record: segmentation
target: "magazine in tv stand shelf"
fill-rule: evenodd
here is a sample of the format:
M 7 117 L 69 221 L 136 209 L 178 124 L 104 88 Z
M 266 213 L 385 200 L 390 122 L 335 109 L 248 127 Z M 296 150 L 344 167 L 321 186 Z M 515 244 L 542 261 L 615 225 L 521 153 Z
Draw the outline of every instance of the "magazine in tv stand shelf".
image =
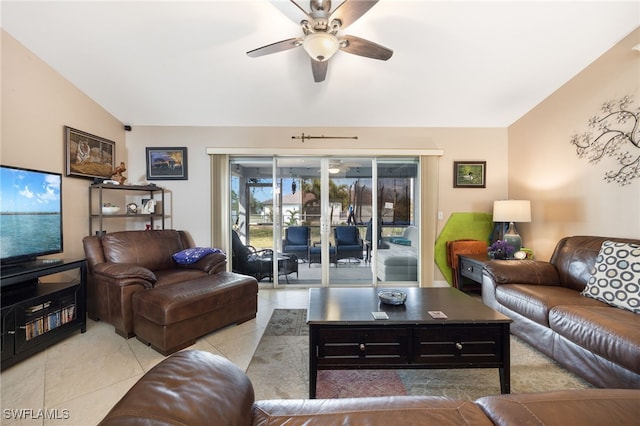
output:
M 86 288 L 87 268 L 85 259 L 69 260 L 52 260 L 30 262 L 18 267 L 2 268 L 1 275 L 2 286 L 1 303 L 1 370 L 5 369 L 28 357 L 33 355 L 66 338 L 78 330 L 83 334 L 86 330 Z M 79 278 L 69 282 L 56 282 L 38 283 L 39 278 L 75 269 L 79 269 Z
M 155 229 L 155 225 L 159 222 L 163 230 L 165 227 L 165 193 L 164 188 L 154 185 L 119 185 L 103 183 L 93 184 L 89 186 L 89 235 L 94 235 L 94 220 L 98 224 L 96 233 L 101 233 L 105 232 L 105 222 L 117 218 L 128 220 L 139 220 L 143 219 L 149 222 L 152 229 Z M 137 195 L 141 198 L 156 199 L 155 213 L 142 213 L 142 203 L 138 201 L 138 213 L 135 214 L 127 213 L 126 203 L 119 204 L 120 210 L 117 214 L 103 214 L 102 209 L 103 203 L 108 202 L 105 198 L 105 193 L 112 191 L 120 191 L 120 195 Z M 94 200 L 94 191 L 97 192 L 97 200 Z M 158 195 L 160 196 L 159 201 L 154 197 Z

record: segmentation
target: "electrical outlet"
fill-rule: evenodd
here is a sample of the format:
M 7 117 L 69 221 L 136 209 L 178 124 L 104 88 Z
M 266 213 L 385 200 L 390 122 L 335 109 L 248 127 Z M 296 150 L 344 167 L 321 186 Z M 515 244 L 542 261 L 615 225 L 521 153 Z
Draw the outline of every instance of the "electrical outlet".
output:
M 443 213 L 442 211 L 438 211 L 437 216 L 438 220 L 443 220 Z

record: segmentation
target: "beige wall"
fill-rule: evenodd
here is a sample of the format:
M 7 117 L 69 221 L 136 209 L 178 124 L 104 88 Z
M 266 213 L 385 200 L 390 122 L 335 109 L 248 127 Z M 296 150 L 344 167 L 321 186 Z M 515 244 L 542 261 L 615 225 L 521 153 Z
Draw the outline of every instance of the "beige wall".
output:
M 490 211 L 492 201 L 507 196 L 507 129 L 389 128 L 247 128 L 175 127 L 133 127 L 132 132 L 125 132 L 121 123 L 14 39 L 2 31 L 2 123 L 0 160 L 5 164 L 64 172 L 63 126 L 67 125 L 112 140 L 116 142 L 116 161 L 125 161 L 128 169 L 125 174 L 132 183 L 145 179 L 145 146 L 187 146 L 189 151 L 189 179 L 185 181 L 155 181 L 167 189 L 171 217 L 168 226 L 189 231 L 198 245 L 210 245 L 211 214 L 210 209 L 210 164 L 206 149 L 210 147 L 297 147 L 324 148 L 327 153 L 348 143 L 350 147 L 375 148 L 441 148 L 445 155 L 439 160 L 440 177 L 438 203 L 444 219 L 438 222 L 438 231 L 452 212 Z M 63 182 L 65 256 L 71 257 L 83 255 L 81 240 L 88 232 L 88 180 L 64 177 Z M 485 160 L 488 168 L 487 189 L 452 189 L 452 165 L 454 160 Z M 330 135 L 358 135 L 358 141 L 326 140 L 301 142 L 290 138 L 303 132 Z
M 182 229 L 196 228 L 198 232 L 194 237 L 197 243 L 208 244 L 210 218 L 208 207 L 210 203 L 208 191 L 210 178 L 209 161 L 206 149 L 210 147 L 259 148 L 269 147 L 273 149 L 299 147 L 321 149 L 329 155 L 336 149 L 361 147 L 365 154 L 369 148 L 427 149 L 432 148 L 443 149 L 444 153 L 439 162 L 439 208 L 443 213 L 444 220 L 440 221 L 438 231 L 452 212 L 490 211 L 494 199 L 505 198 L 507 193 L 506 142 L 506 129 L 384 128 L 284 128 L 259 127 L 253 128 L 187 127 L 134 127 L 127 135 L 129 178 L 135 180 L 145 179 L 145 146 L 187 146 L 189 151 L 189 181 L 160 181 L 154 182 L 169 189 L 173 198 L 173 226 Z M 454 160 L 487 160 L 487 189 L 453 189 L 453 164 Z M 302 142 L 292 139 L 292 135 L 299 135 L 303 132 L 307 134 L 322 135 L 358 136 L 358 140 L 314 140 Z
M 189 151 L 189 181 L 157 181 L 156 183 L 169 189 L 172 199 L 172 224 L 175 228 L 190 230 L 197 245 L 206 245 L 210 243 L 210 225 L 211 221 L 209 192 L 210 164 L 206 149 L 210 147 L 259 148 L 270 147 L 275 151 L 279 148 L 294 148 L 299 147 L 320 149 L 328 155 L 340 148 L 361 148 L 366 156 L 367 149 L 379 148 L 416 149 L 442 149 L 444 154 L 439 161 L 438 209 L 443 212 L 443 220 L 438 221 L 438 233 L 452 212 L 490 212 L 493 200 L 506 198 L 507 192 L 507 129 L 472 128 L 284 128 L 258 127 L 254 128 L 186 127 L 135 127 L 127 135 L 127 143 L 130 179 L 145 179 L 145 146 L 187 146 Z M 487 161 L 487 189 L 453 189 L 453 160 L 478 160 Z M 302 142 L 291 137 L 303 133 L 317 135 L 358 136 L 358 140 L 314 140 Z M 443 279 L 437 270 L 435 280 Z
M 571 235 L 595 235 L 640 238 L 640 179 L 635 179 L 634 183 L 623 187 L 603 180 L 604 173 L 615 166 L 615 161 L 607 157 L 595 166 L 584 159 L 578 159 L 573 146 L 569 142 L 573 134 L 588 131 L 587 120 L 601 113 L 600 108 L 605 101 L 617 99 L 625 95 L 633 95 L 635 109 L 640 105 L 640 52 L 631 49 L 640 43 L 640 28 L 623 40 L 515 123 L 509 127 L 509 197 L 513 199 L 526 198 L 532 201 L 532 223 L 518 225 L 525 244 L 535 250 L 537 259 L 547 260 L 559 238 Z M 629 147 L 634 156 L 640 154 L 640 149 Z
M 126 155 L 123 124 L 53 70 L 4 31 L 0 31 L 2 53 L 1 82 L 2 117 L 0 147 L 0 160 L 3 164 L 65 173 L 65 166 L 63 129 L 65 125 L 97 135 L 116 142 L 116 160 L 124 160 Z M 81 240 L 88 232 L 88 186 L 91 180 L 67 177 L 62 178 L 63 209 L 64 256 L 68 258 L 84 256 Z
M 5 164 L 64 172 L 63 141 L 63 126 L 67 125 L 116 141 L 116 160 L 127 162 L 129 182 L 145 179 L 145 146 L 186 146 L 189 150 L 189 181 L 156 181 L 170 191 L 172 221 L 168 225 L 189 231 L 198 245 L 209 245 L 211 218 L 209 192 L 210 167 L 206 149 L 210 147 L 285 147 L 300 146 L 326 149 L 327 153 L 346 144 L 367 148 L 437 148 L 445 151 L 440 160 L 438 206 L 444 217 L 438 224 L 439 231 L 452 212 L 490 211 L 493 200 L 508 198 L 532 199 L 533 222 L 519 226 L 526 245 L 535 249 L 538 258 L 547 259 L 559 237 L 575 234 L 597 234 L 640 238 L 640 179 L 625 187 L 604 183 L 601 175 L 612 166 L 606 162 L 596 166 L 577 158 L 569 140 L 574 132 L 586 130 L 586 120 L 598 112 L 603 101 L 633 93 L 636 107 L 640 101 L 638 77 L 640 73 L 640 54 L 630 48 L 640 43 L 640 30 L 637 30 L 531 111 L 507 129 L 475 128 L 292 128 L 133 127 L 133 132 L 124 132 L 122 123 L 72 85 L 6 33 L 2 31 L 2 123 L 0 160 Z M 87 201 L 88 179 L 63 178 L 65 255 L 70 257 L 82 255 L 81 239 L 88 232 Z M 452 189 L 452 163 L 456 160 L 485 160 L 488 172 L 486 189 Z M 299 141 L 290 138 L 302 134 L 357 135 L 358 141 L 331 140 Z

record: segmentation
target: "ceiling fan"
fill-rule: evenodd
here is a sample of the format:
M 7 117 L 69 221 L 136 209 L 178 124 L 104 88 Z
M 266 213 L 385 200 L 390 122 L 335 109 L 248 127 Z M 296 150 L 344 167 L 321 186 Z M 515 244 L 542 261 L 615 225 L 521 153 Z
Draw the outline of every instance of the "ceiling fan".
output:
M 296 38 L 291 38 L 267 45 L 247 52 L 249 57 L 257 57 L 295 48 L 302 46 L 311 58 L 312 71 L 315 82 L 321 82 L 325 80 L 328 67 L 328 61 L 337 50 L 374 59 L 387 60 L 392 56 L 393 50 L 367 40 L 352 35 L 338 35 L 339 31 L 343 30 L 357 20 L 376 4 L 379 0 L 346 0 L 331 11 L 331 0 L 310 0 L 310 12 L 305 11 L 295 0 L 289 0 L 293 7 L 286 2 L 272 0 L 270 1 L 292 20 L 301 26 L 304 36 Z

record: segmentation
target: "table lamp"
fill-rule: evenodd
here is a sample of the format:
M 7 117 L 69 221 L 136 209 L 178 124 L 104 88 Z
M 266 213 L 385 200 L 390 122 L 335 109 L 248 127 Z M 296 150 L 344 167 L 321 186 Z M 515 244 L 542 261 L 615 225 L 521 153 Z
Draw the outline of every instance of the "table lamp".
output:
M 508 231 L 504 234 L 503 239 L 506 243 L 514 247 L 514 251 L 519 251 L 522 247 L 522 240 L 515 227 L 515 222 L 531 222 L 531 215 L 530 200 L 501 200 L 499 201 L 494 201 L 493 210 L 493 221 L 509 223 Z

